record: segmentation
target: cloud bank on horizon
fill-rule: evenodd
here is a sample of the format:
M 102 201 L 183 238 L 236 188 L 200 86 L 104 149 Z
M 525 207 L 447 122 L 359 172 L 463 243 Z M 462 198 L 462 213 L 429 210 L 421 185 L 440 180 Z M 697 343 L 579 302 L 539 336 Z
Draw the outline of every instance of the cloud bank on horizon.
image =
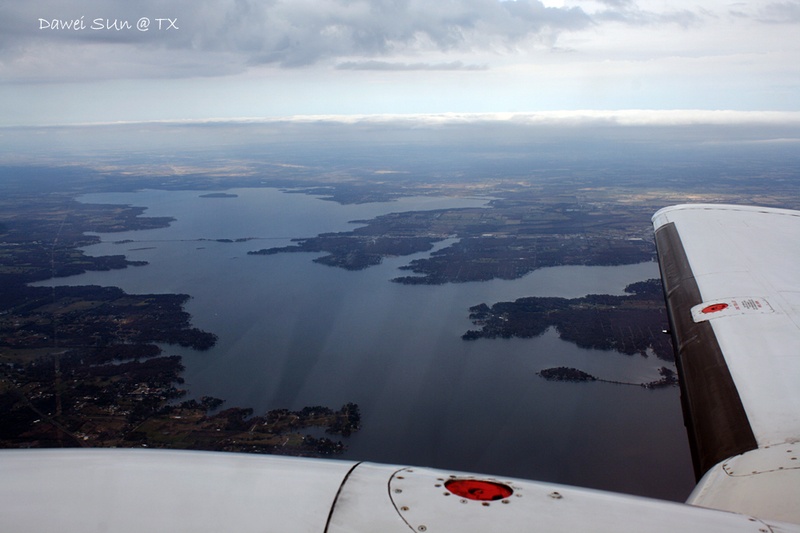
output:
M 46 0 L 34 2 L 8 2 L 0 10 L 0 123 L 17 124 L 313 114 L 487 112 L 521 112 L 561 109 L 689 109 L 800 110 L 800 0 L 743 1 L 703 0 L 450 0 L 434 2 L 423 0 L 189 0 L 156 1 L 86 0 L 68 3 Z

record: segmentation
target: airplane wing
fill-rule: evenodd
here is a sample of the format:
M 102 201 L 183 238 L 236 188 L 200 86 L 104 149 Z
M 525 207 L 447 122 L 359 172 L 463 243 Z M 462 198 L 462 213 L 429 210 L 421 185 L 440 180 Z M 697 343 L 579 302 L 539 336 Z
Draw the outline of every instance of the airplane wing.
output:
M 724 205 L 680 205 L 659 210 L 653 217 L 661 271 L 681 381 L 682 401 L 697 476 L 703 476 L 688 502 L 693 504 L 800 522 L 800 211 Z
M 0 524 L 3 530 L 18 533 L 51 531 L 83 533 L 183 532 L 370 533 L 525 531 L 660 532 L 690 531 L 717 532 L 800 532 L 799 526 L 676 503 L 573 487 L 413 467 L 216 452 L 103 449 L 72 450 L 8 450 L 0 453 Z

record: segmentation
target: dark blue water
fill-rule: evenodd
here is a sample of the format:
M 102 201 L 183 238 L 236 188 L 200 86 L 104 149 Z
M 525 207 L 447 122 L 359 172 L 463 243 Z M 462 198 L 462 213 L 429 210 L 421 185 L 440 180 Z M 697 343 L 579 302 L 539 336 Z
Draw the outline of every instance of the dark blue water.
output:
M 195 325 L 220 336 L 214 349 L 202 353 L 167 345 L 166 352 L 184 355 L 186 384 L 192 396 L 210 395 L 226 399 L 228 405 L 252 407 L 258 412 L 280 407 L 294 409 L 317 403 L 337 407 L 350 400 L 361 405 L 363 429 L 348 440 L 347 458 L 422 465 L 560 482 L 683 500 L 693 484 L 677 389 L 649 391 L 640 388 L 597 383 L 550 383 L 538 377 L 535 371 L 552 366 L 574 366 L 606 379 L 642 382 L 658 378 L 659 359 L 582 349 L 560 340 L 552 330 L 537 339 L 463 341 L 459 336 L 472 326 L 467 313 L 472 305 L 532 296 L 576 297 L 591 293 L 621 294 L 626 284 L 659 276 L 655 263 L 613 267 L 558 267 L 539 270 L 519 280 L 427 286 L 405 286 L 389 282 L 412 257 L 387 259 L 379 266 L 355 273 L 311 262 L 319 254 L 299 253 L 249 257 L 246 251 L 290 244 L 289 239 L 354 228 L 348 221 L 396 211 L 482 206 L 485 200 L 453 198 L 409 198 L 396 202 L 344 206 L 315 197 L 264 188 L 232 190 L 237 198 L 201 198 L 198 191 L 151 191 L 88 195 L 81 201 L 148 206 L 147 216 L 171 216 L 177 219 L 169 228 L 102 235 L 103 243 L 86 249 L 91 255 L 124 254 L 131 260 L 148 260 L 149 266 L 75 276 L 57 283 L 114 285 L 134 293 L 186 293 L 192 296 L 187 306 Z M 257 238 L 244 243 L 221 243 L 199 239 Z M 113 244 L 129 238 L 137 242 Z

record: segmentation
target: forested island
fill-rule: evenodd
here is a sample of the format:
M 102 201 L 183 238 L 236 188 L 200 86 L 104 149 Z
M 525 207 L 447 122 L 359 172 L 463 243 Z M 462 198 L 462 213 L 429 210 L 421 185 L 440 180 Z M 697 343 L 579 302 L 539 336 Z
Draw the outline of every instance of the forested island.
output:
M 520 298 L 512 302 L 500 302 L 489 306 L 485 303 L 470 307 L 470 320 L 481 329 L 467 331 L 462 337 L 465 341 L 487 338 L 535 337 L 543 334 L 549 327 L 555 327 L 562 339 L 574 343 L 583 348 L 607 350 L 616 350 L 623 353 L 647 355 L 649 350 L 663 360 L 672 361 L 674 357 L 670 339 L 663 332 L 667 325 L 660 280 L 654 279 L 629 285 L 625 288 L 626 296 L 602 295 L 590 295 L 576 299 L 533 297 Z
M 379 264 L 385 256 L 408 255 L 422 251 L 430 250 L 437 239 L 429 237 L 420 237 L 362 236 L 357 230 L 351 234 L 325 234 L 315 238 L 307 239 L 292 239 L 299 244 L 294 246 L 278 247 L 248 252 L 249 255 L 270 255 L 291 252 L 327 252 L 330 254 L 314 259 L 318 263 L 343 268 L 349 270 L 361 270 Z
M 647 389 L 653 389 L 674 386 L 678 384 L 677 374 L 669 368 L 661 366 L 659 370 L 660 379 L 642 383 L 626 382 L 615 380 L 602 379 L 581 370 L 570 367 L 556 367 L 544 369 L 536 373 L 541 377 L 550 381 L 575 382 L 599 382 L 623 385 L 633 385 L 640 386 Z
M 221 192 L 210 193 L 202 194 L 198 197 L 203 198 L 236 198 L 239 196 L 236 194 L 227 193 Z

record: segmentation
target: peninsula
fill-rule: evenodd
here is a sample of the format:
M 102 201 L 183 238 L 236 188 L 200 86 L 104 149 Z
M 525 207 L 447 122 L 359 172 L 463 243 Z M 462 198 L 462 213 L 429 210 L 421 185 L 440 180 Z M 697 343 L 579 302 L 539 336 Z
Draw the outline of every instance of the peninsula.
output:
M 432 250 L 434 243 L 450 238 L 458 239 L 455 243 L 434 252 L 428 258 L 416 259 L 401 268 L 415 274 L 394 278 L 395 282 L 405 284 L 436 284 L 518 278 L 538 268 L 563 265 L 618 265 L 654 260 L 655 249 L 649 234 L 649 227 L 640 223 L 645 214 L 630 210 L 624 214 L 614 210 L 598 210 L 590 206 L 580 207 L 542 202 L 495 200 L 486 208 L 464 208 L 393 213 L 353 223 L 365 224 L 349 232 L 327 233 L 308 238 L 294 239 L 297 245 L 264 249 L 248 252 L 252 255 L 268 255 L 291 252 L 324 252 L 328 254 L 313 260 L 322 264 L 357 271 L 380 263 L 384 257 L 409 255 Z
M 536 374 L 545 379 L 551 381 L 578 382 L 598 382 L 625 385 L 633 385 L 640 386 L 647 389 L 652 389 L 675 386 L 678 385 L 677 373 L 669 368 L 665 367 L 659 367 L 660 379 L 642 383 L 626 382 L 614 380 L 602 379 L 588 373 L 572 367 L 555 367 L 541 370 Z
M 467 331 L 462 337 L 465 341 L 486 338 L 534 337 L 543 334 L 549 327 L 555 327 L 563 340 L 573 342 L 581 347 L 605 350 L 614 350 L 631 355 L 636 354 L 647 355 L 650 350 L 660 359 L 672 362 L 674 358 L 670 338 L 662 333 L 667 325 L 660 280 L 651 280 L 631 284 L 625 288 L 626 296 L 594 295 L 572 299 L 532 297 L 521 298 L 511 302 L 500 302 L 489 306 L 485 303 L 470 307 L 470 320 L 481 329 Z

